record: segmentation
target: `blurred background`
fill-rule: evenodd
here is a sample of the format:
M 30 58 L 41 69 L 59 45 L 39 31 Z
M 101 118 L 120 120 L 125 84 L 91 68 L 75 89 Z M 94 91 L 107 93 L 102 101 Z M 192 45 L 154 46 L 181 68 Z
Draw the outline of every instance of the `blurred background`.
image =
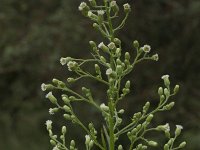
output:
M 88 40 L 93 40 L 99 42 L 103 41 L 99 33 L 94 32 L 90 21 L 78 12 L 79 0 L 0 0 L 0 149 L 11 150 L 44 150 L 51 149 L 49 142 L 49 138 L 44 124 L 47 119 L 58 120 L 55 124 L 55 131 L 59 129 L 64 123 L 60 117 L 48 115 L 48 108 L 52 106 L 45 100 L 44 95 L 40 88 L 41 83 L 51 82 L 51 79 L 55 77 L 65 81 L 70 74 L 67 69 L 59 64 L 59 60 L 61 56 L 67 56 L 89 58 L 90 56 Z M 138 0 L 119 0 L 121 4 L 128 2 L 131 4 L 133 9 L 124 29 L 121 30 L 117 36 L 121 38 L 124 48 L 133 53 L 135 52 L 130 48 L 133 40 L 138 40 L 142 44 L 147 44 L 151 45 L 154 53 L 158 53 L 160 57 L 159 62 L 144 62 L 138 65 L 135 70 L 128 77 L 133 83 L 132 91 L 120 106 L 128 110 L 123 121 L 128 121 L 133 113 L 141 109 L 143 104 L 149 99 L 155 106 L 158 100 L 157 93 L 157 89 L 162 83 L 160 77 L 164 74 L 169 74 L 172 85 L 181 84 L 181 89 L 178 95 L 174 98 L 176 105 L 174 109 L 168 112 L 157 114 L 153 123 L 164 123 L 169 122 L 173 127 L 176 124 L 182 124 L 184 128 L 182 139 L 186 140 L 188 144 L 186 149 L 195 150 L 200 150 L 200 52 L 200 0 Z M 99 117 L 96 111 L 83 104 L 75 106 L 78 113 L 82 115 L 86 121 L 93 120 L 95 124 L 100 126 Z M 82 82 L 93 88 L 92 89 L 99 98 L 103 93 L 99 90 L 101 85 L 95 83 L 88 80 Z M 73 133 L 69 131 L 69 139 L 81 140 L 85 137 L 80 136 L 80 131 L 76 126 L 69 129 L 75 129 Z M 124 138 L 122 144 L 128 144 Z M 73 87 L 78 88 L 80 84 Z

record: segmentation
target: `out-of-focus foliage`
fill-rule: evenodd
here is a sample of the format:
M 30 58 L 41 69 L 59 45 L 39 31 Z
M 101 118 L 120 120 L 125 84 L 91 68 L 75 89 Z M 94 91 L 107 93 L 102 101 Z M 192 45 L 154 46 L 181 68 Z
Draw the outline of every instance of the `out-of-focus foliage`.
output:
M 0 102 L 0 149 L 13 150 L 25 150 L 28 146 L 28 150 L 49 149 L 49 143 L 44 123 L 47 118 L 47 105 L 40 89 L 41 82 L 46 82 L 59 74 L 59 78 L 65 80 L 67 75 L 66 70 L 63 69 L 59 63 L 59 58 L 62 56 L 87 57 L 89 53 L 87 44 L 90 39 L 100 41 L 98 37 L 87 20 L 79 14 L 77 8 L 80 2 L 79 0 L 19 0 L 0 0 L 0 93 L 1 97 Z M 135 69 L 137 70 L 130 77 L 135 83 L 132 88 L 132 92 L 127 99 L 122 103 L 123 107 L 128 107 L 127 118 L 128 120 L 132 113 L 140 109 L 142 105 L 150 96 L 152 103 L 156 103 L 156 90 L 160 82 L 160 77 L 164 74 L 169 73 L 174 83 L 178 82 L 182 87 L 177 99 L 176 109 L 170 112 L 168 116 L 163 117 L 157 116 L 157 122 L 173 122 L 176 124 L 183 124 L 184 128 L 184 137 L 189 145 L 187 149 L 200 150 L 200 145 L 199 141 L 200 135 L 200 91 L 200 43 L 200 21 L 199 17 L 200 11 L 200 4 L 199 0 L 141 0 L 129 1 L 132 4 L 133 10 L 125 29 L 119 33 L 123 40 L 124 48 L 129 47 L 131 42 L 136 39 L 145 44 L 148 42 L 160 55 L 160 59 L 159 63 L 144 63 Z M 118 3 L 125 3 L 129 0 L 122 0 Z M 90 111 L 91 117 L 97 115 Z M 81 108 L 81 114 L 85 114 Z M 101 95 L 98 89 L 97 94 Z M 77 109 L 84 106 L 77 106 Z M 78 136 L 78 132 L 73 133 Z M 95 84 L 93 84 L 96 90 Z

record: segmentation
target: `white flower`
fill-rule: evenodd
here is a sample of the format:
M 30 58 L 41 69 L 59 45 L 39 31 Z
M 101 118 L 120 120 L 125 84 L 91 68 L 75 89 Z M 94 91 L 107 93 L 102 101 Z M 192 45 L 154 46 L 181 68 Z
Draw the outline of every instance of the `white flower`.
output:
M 52 115 L 54 115 L 54 109 L 52 108 L 49 109 L 49 114 Z
M 113 7 L 117 5 L 116 1 L 111 1 L 110 4 L 111 7 Z
M 42 91 L 46 91 L 47 90 L 46 85 L 47 84 L 42 83 L 41 86 Z
M 117 47 L 115 45 L 115 44 L 116 43 L 112 42 L 107 46 L 112 50 Z
M 148 45 L 144 45 L 142 48 L 142 49 L 145 53 L 149 53 L 151 49 L 152 48 Z
M 109 111 L 109 107 L 107 106 L 103 103 L 100 105 L 100 108 L 104 111 Z
M 67 63 L 67 59 L 62 57 L 60 60 L 61 65 L 65 65 Z
M 170 131 L 170 128 L 169 123 L 166 124 L 162 127 L 164 127 L 166 131 Z
M 50 93 L 46 94 L 46 98 L 49 98 L 53 96 L 52 92 L 48 92 Z
M 110 68 L 106 70 L 106 75 L 108 75 L 112 74 L 113 70 Z
M 102 41 L 98 46 L 98 48 L 101 48 L 105 46 L 105 45 Z
M 127 3 L 123 5 L 124 9 L 130 9 L 130 5 Z
M 160 78 L 164 80 L 165 80 L 169 78 L 169 75 L 164 75 Z
M 71 71 L 77 66 L 77 62 L 73 61 L 69 61 L 67 64 L 69 72 L 70 71 Z
M 52 148 L 54 149 L 52 150 L 61 150 L 56 146 Z
M 89 145 L 90 140 L 91 140 L 89 135 L 86 135 L 85 138 L 85 144 L 88 145 Z
M 152 57 L 153 60 L 158 61 L 159 59 L 159 58 L 158 54 L 154 54 Z
M 81 2 L 81 4 L 79 6 L 79 11 L 82 11 L 86 6 L 87 8 L 87 4 L 85 2 Z
M 92 11 L 88 11 L 88 17 L 92 17 L 93 15 Z
M 46 124 L 47 128 L 47 130 L 51 130 L 52 128 L 52 121 L 51 120 L 47 120 L 45 124 Z
M 183 128 L 184 127 L 180 125 L 176 125 L 176 128 L 182 130 Z
M 101 10 L 99 10 L 97 11 L 98 15 L 103 16 L 105 13 L 105 11 Z

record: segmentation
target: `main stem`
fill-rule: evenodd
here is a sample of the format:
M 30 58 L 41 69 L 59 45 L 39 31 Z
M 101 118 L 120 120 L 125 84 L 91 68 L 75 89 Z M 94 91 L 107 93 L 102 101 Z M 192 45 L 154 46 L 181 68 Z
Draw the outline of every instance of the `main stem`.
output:
M 115 144 L 114 129 L 114 107 L 115 109 L 114 103 L 112 98 L 114 98 L 114 94 L 111 99 L 110 97 L 109 100 L 108 105 L 110 110 L 109 123 L 109 134 L 110 138 L 109 145 L 109 150 L 114 150 L 115 148 Z M 108 6 L 108 2 L 105 0 L 104 1 L 106 8 L 106 13 L 108 22 L 109 30 L 109 35 L 110 33 L 109 38 L 110 42 L 113 42 L 114 40 L 114 32 L 111 19 L 110 14 L 110 7 Z M 115 69 L 115 65 L 113 55 L 112 57 L 112 53 L 110 56 L 110 60 L 111 68 L 114 69 Z M 111 88 L 113 87 L 108 87 Z

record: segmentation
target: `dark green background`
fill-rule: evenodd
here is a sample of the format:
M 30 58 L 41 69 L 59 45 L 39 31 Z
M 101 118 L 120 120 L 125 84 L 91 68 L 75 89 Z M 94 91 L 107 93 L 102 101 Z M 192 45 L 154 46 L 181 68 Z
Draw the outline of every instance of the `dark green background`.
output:
M 61 56 L 69 56 L 86 58 L 90 57 L 88 41 L 91 40 L 101 42 L 100 34 L 93 31 L 91 22 L 80 14 L 77 8 L 80 2 L 79 0 L 0 0 L 0 107 L 0 149 L 11 150 L 42 150 L 51 149 L 48 143 L 49 139 L 44 123 L 48 119 L 53 119 L 48 113 L 48 109 L 51 105 L 45 100 L 44 95 L 39 88 L 42 82 L 50 82 L 52 78 L 56 77 L 65 81 L 70 73 L 58 63 Z M 135 71 L 128 77 L 133 83 L 132 91 L 127 98 L 121 105 L 123 108 L 128 109 L 124 120 L 128 119 L 135 112 L 140 109 L 147 99 L 156 104 L 156 93 L 158 86 L 162 84 L 160 77 L 164 74 L 170 74 L 172 84 L 181 84 L 181 90 L 174 100 L 176 101 L 175 109 L 169 112 L 157 115 L 153 123 L 161 123 L 170 122 L 173 126 L 176 124 L 182 124 L 184 128 L 182 139 L 186 140 L 188 144 L 186 149 L 191 150 L 200 150 L 200 51 L 200 0 L 129 0 L 133 10 L 124 29 L 122 29 L 118 36 L 122 40 L 124 49 L 130 50 L 132 41 L 136 39 L 143 44 L 147 43 L 151 45 L 154 53 L 159 53 L 160 57 L 160 62 L 145 62 L 137 66 Z M 92 120 L 100 126 L 96 112 L 86 106 L 81 104 L 76 106 L 77 112 L 82 114 L 86 121 Z M 90 85 L 97 96 L 101 97 L 100 86 L 88 80 L 82 83 Z M 68 137 L 82 140 L 85 136 L 79 136 L 80 131 L 75 127 L 71 129 L 77 129 Z M 55 130 L 64 124 L 58 117 L 58 121 L 55 125 Z M 128 0 L 119 0 L 121 4 L 128 2 Z M 77 84 L 74 88 L 78 88 Z

